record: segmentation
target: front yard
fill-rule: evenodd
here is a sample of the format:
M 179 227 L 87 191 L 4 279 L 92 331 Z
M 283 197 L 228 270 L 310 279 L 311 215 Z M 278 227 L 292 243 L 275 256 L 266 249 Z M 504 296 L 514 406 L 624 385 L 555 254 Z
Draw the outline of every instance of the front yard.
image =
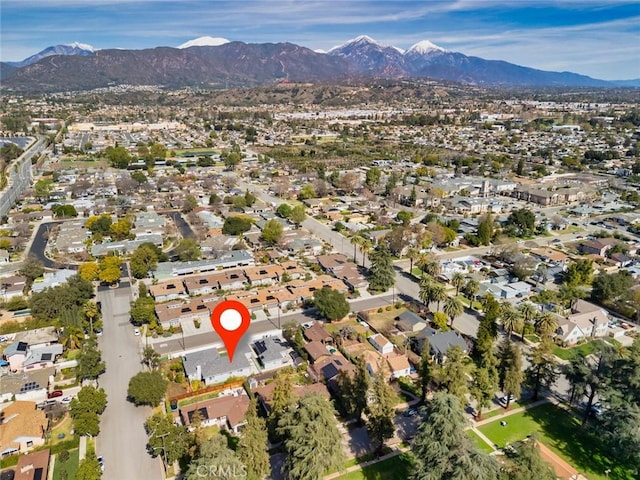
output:
M 410 478 L 412 467 L 411 458 L 409 454 L 401 454 L 382 461 L 367 466 L 359 470 L 345 474 L 338 479 L 340 480 L 379 480 L 406 479 Z
M 69 451 L 69 457 L 66 461 L 62 462 L 61 458 L 59 453 L 56 458 L 53 475 L 53 480 L 68 480 L 76 478 L 76 474 L 79 464 L 79 449 L 76 449 Z M 66 475 L 62 473 L 66 471 Z
M 583 344 L 567 348 L 563 348 L 556 345 L 553 349 L 553 354 L 563 360 L 568 361 L 580 352 L 586 356 L 594 352 L 595 349 L 598 344 L 604 344 L 604 340 L 594 340 Z

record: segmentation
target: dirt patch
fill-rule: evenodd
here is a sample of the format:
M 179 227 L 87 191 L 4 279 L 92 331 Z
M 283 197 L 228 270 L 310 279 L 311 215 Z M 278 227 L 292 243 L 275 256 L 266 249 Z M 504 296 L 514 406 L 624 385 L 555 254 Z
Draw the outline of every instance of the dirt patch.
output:
M 537 442 L 542 458 L 551 465 L 558 478 L 569 480 L 587 480 L 583 475 L 578 476 L 578 471 L 546 446 L 539 441 Z

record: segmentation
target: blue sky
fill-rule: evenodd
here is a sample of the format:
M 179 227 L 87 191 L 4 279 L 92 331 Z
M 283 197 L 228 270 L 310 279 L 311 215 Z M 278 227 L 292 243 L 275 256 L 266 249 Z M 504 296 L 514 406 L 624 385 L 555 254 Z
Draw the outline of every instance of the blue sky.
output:
M 288 41 L 314 49 L 328 49 L 361 34 L 369 35 L 382 43 L 407 48 L 416 42 L 427 39 L 444 48 L 489 59 L 499 59 L 526 66 L 557 71 L 571 71 L 603 79 L 623 79 L 640 78 L 640 0 L 324 0 L 202 1 L 136 0 L 2 0 L 0 11 L 0 61 L 19 61 L 51 45 L 78 42 L 90 44 L 99 49 L 112 48 L 142 49 L 158 46 L 175 46 L 199 36 L 223 37 L 233 41 L 256 42 Z

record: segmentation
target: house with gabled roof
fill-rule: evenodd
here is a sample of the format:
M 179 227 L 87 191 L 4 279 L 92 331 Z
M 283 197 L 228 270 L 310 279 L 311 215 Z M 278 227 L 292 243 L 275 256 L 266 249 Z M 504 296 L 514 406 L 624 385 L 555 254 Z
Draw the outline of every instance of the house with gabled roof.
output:
M 381 334 L 375 334 L 368 337 L 368 340 L 371 344 L 380 354 L 385 355 L 391 354 L 393 352 L 394 348 L 393 344 L 385 337 Z
M 247 353 L 238 351 L 234 355 L 232 362 L 227 355 L 221 356 L 217 348 L 209 348 L 201 351 L 188 353 L 182 357 L 183 366 L 186 374 L 190 381 L 198 380 L 203 382 L 207 385 L 212 385 L 221 383 L 232 377 L 246 377 L 257 371 L 250 361 Z
M 50 449 L 45 449 L 36 452 L 32 452 L 21 456 L 20 457 L 16 466 L 14 480 L 44 480 L 48 478 L 49 473 Z
M 222 429 L 227 429 L 237 434 L 246 423 L 245 418 L 250 402 L 249 398 L 246 394 L 242 393 L 241 394 L 227 395 L 200 401 L 184 406 L 180 408 L 180 415 L 183 425 L 190 427 L 194 416 L 197 411 L 204 427 L 216 426 Z
M 426 320 L 421 317 L 415 313 L 409 310 L 408 310 L 395 317 L 397 328 L 404 332 L 417 332 L 421 330 L 427 326 Z
M 153 297 L 156 302 L 162 302 L 174 300 L 188 297 L 187 292 L 183 283 L 180 279 L 176 279 L 152 285 L 149 288 L 149 294 Z
M 45 441 L 45 436 L 48 425 L 48 421 L 46 415 L 43 411 L 36 408 L 35 402 L 27 401 L 17 401 L 8 406 L 0 412 L 0 456 L 4 456 L 16 453 L 22 453 L 27 452 L 38 446 L 44 445 Z
M 606 336 L 608 332 L 609 319 L 606 311 L 600 307 L 592 303 L 579 299 L 576 303 L 572 310 L 572 314 L 564 318 L 558 320 L 558 328 L 556 331 L 556 337 L 568 344 L 574 344 L 579 341 L 586 339 Z
M 427 327 L 413 337 L 411 341 L 413 350 L 421 356 L 425 344 L 428 340 L 430 351 L 430 355 L 433 360 L 439 363 L 445 363 L 447 352 L 450 348 L 459 347 L 467 354 L 469 349 L 467 344 L 460 334 L 456 330 L 444 331 L 438 331 L 429 327 Z

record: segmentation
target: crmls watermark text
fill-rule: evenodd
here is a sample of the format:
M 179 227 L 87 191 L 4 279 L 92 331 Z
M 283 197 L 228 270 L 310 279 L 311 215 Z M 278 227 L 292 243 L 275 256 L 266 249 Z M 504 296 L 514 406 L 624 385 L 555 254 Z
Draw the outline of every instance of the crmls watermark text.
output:
M 240 466 L 232 465 L 199 465 L 196 470 L 196 475 L 201 478 L 208 479 L 222 479 L 243 478 L 247 477 L 247 470 L 245 465 Z

